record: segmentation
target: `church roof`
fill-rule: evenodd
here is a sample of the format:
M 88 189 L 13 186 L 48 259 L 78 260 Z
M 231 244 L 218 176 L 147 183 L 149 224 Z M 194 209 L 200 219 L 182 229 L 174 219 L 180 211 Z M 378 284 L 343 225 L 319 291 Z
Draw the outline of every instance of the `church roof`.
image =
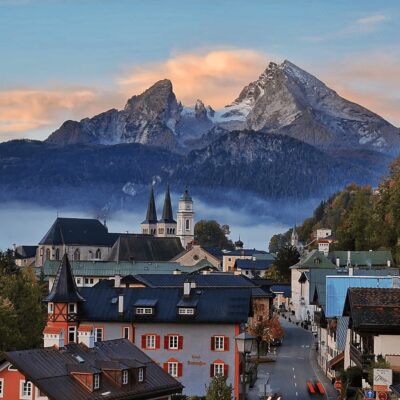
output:
M 41 245 L 77 245 L 112 246 L 118 238 L 119 234 L 113 233 L 108 233 L 108 229 L 99 220 L 95 219 L 71 218 L 57 218 L 49 230 L 39 243 Z
M 184 250 L 181 244 L 180 238 L 176 237 L 155 237 L 151 235 L 129 234 L 121 235 L 111 250 L 108 261 L 170 261 Z
M 49 302 L 70 303 L 81 302 L 86 300 L 80 295 L 75 282 L 72 272 L 70 263 L 66 254 L 63 257 L 63 258 L 59 268 L 51 291 L 44 301 Z
M 143 224 L 147 223 L 148 224 L 156 224 L 157 222 L 157 215 L 154 197 L 154 194 L 153 187 L 151 187 L 150 195 L 149 200 L 147 211 L 146 218 L 142 223 Z
M 170 193 L 169 185 L 168 184 L 165 196 L 163 211 L 162 218 L 159 222 L 166 223 L 172 223 L 176 224 L 176 222 L 173 217 L 173 216 Z
M 192 198 L 189 192 L 188 188 L 186 188 L 184 192 L 180 198 L 181 201 L 192 201 Z

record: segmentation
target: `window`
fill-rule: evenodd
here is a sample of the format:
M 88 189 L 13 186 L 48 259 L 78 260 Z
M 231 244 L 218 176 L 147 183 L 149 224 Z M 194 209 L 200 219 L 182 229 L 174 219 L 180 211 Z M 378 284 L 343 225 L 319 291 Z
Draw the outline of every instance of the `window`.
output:
M 55 252 L 55 258 L 56 260 L 60 260 L 60 250 L 57 248 Z
M 68 327 L 68 342 L 76 342 L 76 327 Z
M 215 339 L 215 350 L 219 351 L 223 351 L 224 349 L 224 337 L 222 336 L 216 336 Z
M 84 281 L 85 284 L 87 285 L 91 284 L 90 285 L 94 284 L 94 278 L 85 278 Z
M 171 349 L 178 349 L 178 342 L 179 336 L 177 335 L 172 335 L 168 336 L 168 348 Z
M 69 303 L 68 306 L 68 313 L 76 313 L 76 303 Z
M 144 378 L 144 370 L 143 368 L 139 368 L 138 373 L 138 382 L 143 382 Z
M 0 378 L 0 398 L 3 398 L 4 394 L 4 378 Z
M 128 370 L 123 370 L 122 373 L 122 384 L 124 385 L 128 384 L 128 379 L 129 373 L 128 375 Z
M 100 385 L 100 375 L 98 374 L 94 374 L 94 381 L 93 388 L 95 389 L 99 389 Z
M 164 228 L 158 228 L 158 233 L 160 234 L 164 234 Z
M 215 363 L 214 366 L 214 376 L 223 376 L 224 374 L 224 364 L 219 363 Z
M 179 308 L 178 313 L 180 315 L 194 315 L 194 308 Z
M 168 373 L 173 377 L 178 377 L 178 363 L 176 362 L 168 362 Z
M 23 400 L 28 400 L 32 399 L 32 383 L 28 381 L 24 380 L 21 380 L 20 383 L 20 399 Z
M 126 339 L 130 340 L 130 327 L 123 327 L 123 338 Z
M 95 328 L 95 341 L 97 342 L 101 342 L 103 339 L 103 328 Z
M 48 304 L 48 313 L 51 314 L 54 312 L 54 303 L 50 302 Z
M 229 366 L 222 360 L 215 360 L 210 366 L 210 377 L 219 376 L 228 376 L 228 370 Z
M 147 335 L 146 338 L 146 348 L 151 349 L 155 349 L 155 335 Z
M 149 307 L 137 307 L 136 310 L 136 314 L 141 315 L 149 315 L 153 314 L 153 308 Z
M 185 224 L 185 228 L 187 231 L 190 230 L 190 220 L 188 219 L 186 219 Z
M 229 349 L 229 338 L 221 335 L 222 336 L 213 336 L 211 339 L 211 350 L 214 351 L 228 351 Z
M 77 249 L 76 249 L 73 255 L 73 260 L 75 261 L 79 261 L 80 259 L 80 252 L 79 248 Z
M 46 260 L 50 260 L 50 249 L 47 249 L 46 252 Z
M 82 282 L 81 278 L 76 278 L 76 283 L 77 285 L 81 285 L 81 281 Z
M 98 249 L 96 251 L 96 259 L 101 259 L 101 251 L 102 250 Z

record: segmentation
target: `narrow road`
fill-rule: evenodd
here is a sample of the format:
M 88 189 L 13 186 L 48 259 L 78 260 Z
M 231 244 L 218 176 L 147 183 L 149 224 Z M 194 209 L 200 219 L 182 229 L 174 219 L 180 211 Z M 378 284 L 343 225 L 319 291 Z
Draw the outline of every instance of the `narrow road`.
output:
M 324 399 L 336 399 L 337 395 L 324 376 L 319 367 L 312 358 L 312 347 L 314 343 L 314 338 L 311 332 L 290 323 L 281 318 L 281 322 L 285 335 L 282 346 L 277 348 L 276 362 L 259 365 L 259 372 L 255 390 L 260 395 L 264 394 L 266 388 L 267 392 L 281 394 L 283 400 Z M 314 395 L 309 395 L 306 383 L 309 380 L 313 382 L 318 380 L 322 382 L 325 388 L 328 392 L 328 396 Z M 263 386 L 268 382 L 266 387 Z

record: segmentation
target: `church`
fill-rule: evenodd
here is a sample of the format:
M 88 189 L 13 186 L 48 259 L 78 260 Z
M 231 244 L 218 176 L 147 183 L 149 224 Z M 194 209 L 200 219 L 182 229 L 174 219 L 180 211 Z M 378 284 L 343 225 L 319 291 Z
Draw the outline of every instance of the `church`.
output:
M 189 243 L 193 242 L 194 238 L 194 220 L 193 201 L 188 189 L 186 188 L 179 200 L 176 221 L 174 218 L 171 201 L 170 190 L 168 185 L 167 187 L 163 207 L 162 218 L 158 221 L 153 188 L 151 188 L 148 206 L 145 220 L 141 224 L 141 234 L 150 234 L 156 237 L 179 237 L 181 241 L 183 248 L 186 248 Z

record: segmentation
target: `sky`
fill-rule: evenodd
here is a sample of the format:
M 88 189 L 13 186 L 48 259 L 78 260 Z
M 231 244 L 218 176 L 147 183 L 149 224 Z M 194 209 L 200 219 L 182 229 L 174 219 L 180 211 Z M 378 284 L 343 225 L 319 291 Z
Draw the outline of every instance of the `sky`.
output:
M 243 87 L 261 74 L 270 61 L 280 62 L 287 59 L 316 76 L 341 95 L 374 111 L 396 126 L 400 125 L 400 2 L 385 0 L 322 1 L 318 0 L 200 0 L 0 0 L 0 141 L 23 138 L 44 139 L 67 119 L 79 120 L 112 108 L 121 108 L 132 95 L 140 93 L 159 79 L 171 78 L 177 98 L 187 105 L 193 105 L 198 97 L 216 109 L 233 101 Z

